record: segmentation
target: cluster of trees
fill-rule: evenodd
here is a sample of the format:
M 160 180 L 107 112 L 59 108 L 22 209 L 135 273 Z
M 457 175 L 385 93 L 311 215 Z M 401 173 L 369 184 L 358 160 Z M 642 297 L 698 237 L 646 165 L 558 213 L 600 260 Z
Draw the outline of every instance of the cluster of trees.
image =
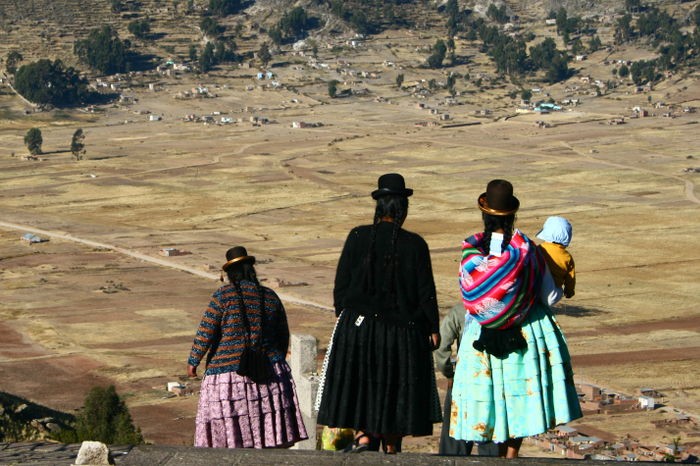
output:
M 414 26 L 413 20 L 411 16 L 411 9 L 403 7 L 407 4 L 421 4 L 416 0 L 324 0 L 330 7 L 331 13 L 351 26 L 359 34 L 376 34 L 387 28 L 406 27 Z
M 648 82 L 652 83 L 659 79 L 663 71 L 670 70 L 687 63 L 697 62 L 700 45 L 700 6 L 696 6 L 689 18 L 690 24 L 694 29 L 692 33 L 681 32 L 682 24 L 670 15 L 654 6 L 642 6 L 637 0 L 627 0 L 625 4 L 628 12 L 618 19 L 615 28 L 615 42 L 620 44 L 637 40 L 645 40 L 655 47 L 659 55 L 657 59 L 635 62 L 629 70 L 630 77 L 636 85 L 640 85 Z M 629 11 L 642 11 L 635 18 Z
M 129 68 L 128 53 L 129 43 L 121 40 L 116 31 L 109 25 L 105 25 L 100 28 L 92 30 L 85 39 L 76 41 L 74 47 L 74 53 L 82 62 L 88 65 L 92 68 L 106 74 L 112 74 L 126 72 Z
M 510 20 L 510 16 L 507 13 L 507 9 L 505 4 L 501 5 L 501 7 L 498 7 L 493 3 L 489 5 L 486 13 L 487 17 L 496 22 L 502 24 L 506 23 Z
M 208 72 L 216 66 L 222 63 L 229 62 L 234 62 L 240 59 L 236 52 L 237 46 L 234 40 L 230 39 L 218 39 L 213 42 L 209 42 L 205 45 L 200 54 L 198 61 L 200 72 Z
M 563 6 L 556 12 L 550 12 L 549 17 L 555 19 L 556 19 L 556 28 L 557 34 L 561 36 L 565 44 L 571 43 L 571 34 L 576 31 L 580 31 L 584 25 L 583 20 L 579 17 L 569 17 L 567 11 Z
M 21 66 L 16 72 L 14 78 L 14 86 L 17 92 L 32 102 L 40 104 L 48 104 L 59 107 L 87 103 L 93 96 L 93 92 L 89 90 L 87 80 L 79 75 L 74 68 L 64 66 L 61 60 L 51 61 L 47 59 L 41 59 L 36 62 Z
M 539 44 L 530 48 L 528 57 L 527 42 L 534 39 L 534 33 L 525 37 L 503 34 L 499 26 L 491 25 L 483 18 L 472 19 L 468 13 L 459 10 L 457 0 L 448 0 L 445 7 L 447 18 L 447 31 L 450 37 L 459 32 L 464 32 L 467 40 L 481 39 L 483 43 L 481 51 L 486 53 L 494 60 L 498 73 L 515 76 L 544 70 L 545 79 L 549 82 L 557 82 L 569 77 L 571 73 L 568 67 L 569 57 L 566 50 L 557 50 L 554 40 L 550 38 Z M 450 49 L 452 62 L 455 62 L 454 42 L 449 39 L 446 43 L 438 40 L 427 60 L 427 65 L 432 68 L 440 67 Z M 491 3 L 486 15 L 494 22 L 502 23 L 510 20 L 505 5 L 498 7 Z M 579 25 L 578 19 L 567 18 L 566 10 L 561 9 L 557 19 L 562 31 L 566 33 Z M 591 42 L 591 47 L 601 47 L 600 41 L 596 36 Z M 583 47 L 581 43 L 576 47 Z
M 568 66 L 568 52 L 556 50 L 556 45 L 553 39 L 548 38 L 539 44 L 530 48 L 530 56 L 528 56 L 526 42 L 522 37 L 514 37 L 501 33 L 497 27 L 491 26 L 477 20 L 475 26 L 484 44 L 485 51 L 492 57 L 499 73 L 510 75 L 520 75 L 530 72 L 544 71 L 546 80 L 552 83 L 561 81 L 569 77 L 570 73 Z
M 281 19 L 277 23 L 277 24 L 268 30 L 268 34 L 271 40 L 276 44 L 280 44 L 292 42 L 302 38 L 306 35 L 307 30 L 311 29 L 318 23 L 310 18 L 302 6 L 298 6 L 289 11 L 285 12 Z

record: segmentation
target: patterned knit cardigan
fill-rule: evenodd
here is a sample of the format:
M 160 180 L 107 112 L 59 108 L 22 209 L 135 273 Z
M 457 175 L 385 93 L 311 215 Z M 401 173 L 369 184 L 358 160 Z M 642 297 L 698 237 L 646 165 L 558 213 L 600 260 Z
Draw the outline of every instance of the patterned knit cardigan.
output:
M 214 292 L 208 307 L 204 312 L 193 343 L 188 362 L 192 366 L 198 366 L 204 356 L 208 352 L 205 376 L 237 371 L 242 352 L 246 346 L 246 333 L 241 306 L 241 301 L 234 285 L 227 283 Z M 285 360 L 289 339 L 289 331 L 284 307 L 274 291 L 265 287 L 260 287 L 263 297 L 262 301 L 258 287 L 252 282 L 243 280 L 239 282 L 250 327 L 250 341 L 254 347 L 260 344 L 272 363 Z
M 474 235 L 464 241 L 460 269 L 460 282 L 464 306 L 468 311 L 482 326 L 493 329 L 506 329 L 522 321 L 534 303 L 541 285 L 541 276 L 544 270 L 544 261 L 535 244 L 517 229 L 500 257 L 486 254 L 479 247 L 483 233 Z

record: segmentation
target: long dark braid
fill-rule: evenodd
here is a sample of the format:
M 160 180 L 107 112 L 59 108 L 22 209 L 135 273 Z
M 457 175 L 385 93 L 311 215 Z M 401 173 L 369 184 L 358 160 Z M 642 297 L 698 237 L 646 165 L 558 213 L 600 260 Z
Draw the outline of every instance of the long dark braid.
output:
M 514 231 L 515 218 L 515 214 L 504 216 L 498 216 L 482 213 L 482 216 L 484 224 L 484 233 L 480 245 L 481 249 L 488 254 L 490 254 L 490 246 L 492 233 L 496 230 L 503 229 L 503 239 L 501 249 L 503 252 L 510 242 Z
M 385 275 L 383 291 L 395 295 L 395 279 L 398 262 L 396 250 L 398 238 L 402 222 L 406 216 L 408 208 L 408 198 L 400 195 L 388 195 L 378 198 L 374 216 L 374 220 L 371 232 L 370 244 L 366 255 L 364 263 L 368 285 L 366 289 L 372 293 L 374 290 L 374 267 L 376 234 L 378 226 L 382 219 L 387 217 L 393 219 L 393 226 L 390 250 L 384 254 L 383 260 L 385 268 Z M 391 301 L 395 303 L 395 299 Z
M 245 301 L 243 298 L 243 293 L 240 285 L 240 281 L 243 280 L 249 281 L 254 283 L 260 300 L 261 309 L 264 309 L 264 296 L 262 287 L 258 280 L 255 269 L 252 263 L 246 261 L 236 264 L 231 265 L 226 271 L 228 277 L 230 282 L 234 287 L 239 301 L 241 312 L 247 316 Z M 261 329 L 262 325 L 263 315 L 261 315 Z
M 376 239 L 377 228 L 381 218 L 379 205 L 377 204 L 375 211 L 373 222 L 370 235 L 370 241 L 368 249 L 363 260 L 363 264 L 365 271 L 365 276 L 364 291 L 371 295 L 374 294 L 374 269 L 373 265 L 374 261 L 374 247 Z

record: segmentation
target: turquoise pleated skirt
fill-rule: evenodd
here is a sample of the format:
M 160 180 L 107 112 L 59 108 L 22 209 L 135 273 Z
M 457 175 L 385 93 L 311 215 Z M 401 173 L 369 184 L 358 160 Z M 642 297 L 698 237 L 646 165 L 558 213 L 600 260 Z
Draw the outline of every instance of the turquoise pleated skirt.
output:
M 450 436 L 461 440 L 502 442 L 510 438 L 519 438 L 540 434 L 555 426 L 569 422 L 582 416 L 581 410 L 573 380 L 573 373 L 566 341 L 548 307 L 536 303 L 522 324 L 522 329 L 527 345 L 526 349 L 511 353 L 505 358 L 498 358 L 474 349 L 472 343 L 480 335 L 480 324 L 468 315 L 460 345 L 454 380 L 450 418 Z

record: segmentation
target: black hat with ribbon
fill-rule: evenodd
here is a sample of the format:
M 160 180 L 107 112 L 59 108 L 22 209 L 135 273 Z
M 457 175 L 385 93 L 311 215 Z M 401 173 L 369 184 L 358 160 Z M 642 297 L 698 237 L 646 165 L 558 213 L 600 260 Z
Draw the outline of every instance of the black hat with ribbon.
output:
M 378 182 L 378 189 L 371 193 L 373 199 L 377 199 L 386 195 L 399 195 L 409 197 L 413 194 L 413 189 L 406 188 L 403 176 L 397 173 L 388 173 L 379 177 Z
M 505 180 L 495 179 L 488 183 L 486 192 L 482 193 L 478 199 L 478 205 L 481 211 L 488 214 L 498 216 L 504 216 L 514 214 L 519 209 L 520 203 L 518 199 L 513 194 L 513 187 L 511 183 Z
M 236 246 L 230 249 L 226 252 L 226 256 L 227 262 L 221 267 L 225 271 L 232 265 L 240 262 L 249 261 L 253 264 L 255 263 L 255 256 L 249 256 L 245 247 L 241 246 Z

